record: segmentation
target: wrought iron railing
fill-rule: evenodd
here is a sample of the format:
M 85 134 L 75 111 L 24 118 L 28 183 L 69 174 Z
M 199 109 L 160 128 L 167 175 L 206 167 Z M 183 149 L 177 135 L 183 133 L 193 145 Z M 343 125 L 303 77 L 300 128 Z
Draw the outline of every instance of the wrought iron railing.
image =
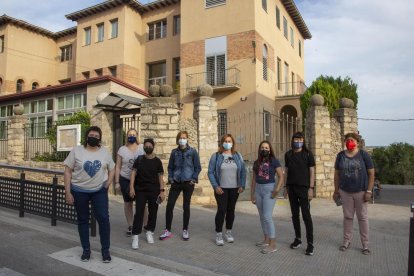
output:
M 59 170 L 51 170 L 21 166 L 13 166 L 5 164 L 0 164 L 0 168 L 5 169 L 18 170 L 20 173 L 20 178 L 0 176 L 0 206 L 8 208 L 19 210 L 19 217 L 24 217 L 25 212 L 41 216 L 51 218 L 51 226 L 56 226 L 58 220 L 70 223 L 77 224 L 76 212 L 74 206 L 66 203 L 65 194 L 65 189 L 63 185 L 58 185 L 57 175 L 63 175 L 63 171 Z M 29 171 L 46 174 L 53 175 L 52 183 L 47 183 L 29 180 L 26 179 L 25 171 Z M 91 210 L 90 217 L 91 236 L 96 236 L 96 220 Z
M 195 91 L 200 85 L 205 84 L 210 84 L 213 88 L 230 87 L 240 87 L 240 70 L 237 68 L 230 68 L 222 70 L 212 70 L 210 71 L 191 74 L 186 74 L 186 79 L 187 83 L 186 88 L 187 91 Z
M 8 122 L 6 121 L 0 121 L 0 159 L 6 159 L 8 154 Z

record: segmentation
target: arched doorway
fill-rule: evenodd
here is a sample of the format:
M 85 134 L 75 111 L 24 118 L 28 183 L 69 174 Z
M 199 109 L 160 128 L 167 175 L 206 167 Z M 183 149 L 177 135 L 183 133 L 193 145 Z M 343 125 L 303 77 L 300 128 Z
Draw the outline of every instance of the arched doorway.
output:
M 298 111 L 294 106 L 290 105 L 286 105 L 281 108 L 280 114 L 280 124 L 281 152 L 285 152 L 291 148 L 291 138 L 294 133 L 302 130 L 302 122 L 298 116 Z

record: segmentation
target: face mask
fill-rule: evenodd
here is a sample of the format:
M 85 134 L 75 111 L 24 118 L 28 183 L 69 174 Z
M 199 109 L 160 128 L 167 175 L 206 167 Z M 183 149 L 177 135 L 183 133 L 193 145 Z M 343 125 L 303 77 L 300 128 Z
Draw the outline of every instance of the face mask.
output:
M 152 154 L 154 149 L 151 147 L 144 147 L 144 149 L 145 153 L 149 155 L 150 154 Z
M 357 144 L 352 140 L 347 140 L 346 143 L 346 148 L 350 151 L 354 150 L 356 148 Z
M 232 147 L 232 143 L 225 143 L 227 142 L 223 143 L 223 148 L 226 150 L 230 150 Z
M 136 143 L 137 139 L 135 136 L 129 136 L 128 138 L 128 142 L 132 144 L 132 143 Z
M 186 146 L 187 144 L 187 139 L 179 139 L 179 140 L 178 142 L 180 146 Z
M 87 137 L 87 144 L 92 147 L 95 147 L 99 145 L 100 141 L 101 140 L 95 137 Z
M 303 142 L 293 142 L 293 146 L 295 149 L 299 149 L 303 147 Z
M 270 153 L 270 151 L 268 150 L 261 150 L 260 153 L 261 156 L 266 158 L 269 157 Z

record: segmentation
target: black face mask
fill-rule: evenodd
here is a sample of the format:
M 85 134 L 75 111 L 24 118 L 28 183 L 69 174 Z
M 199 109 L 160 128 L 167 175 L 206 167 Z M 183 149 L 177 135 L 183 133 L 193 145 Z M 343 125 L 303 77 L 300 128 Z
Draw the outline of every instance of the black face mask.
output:
M 149 147 L 144 147 L 144 150 L 146 154 L 152 154 L 154 149 L 155 148 Z
M 87 144 L 92 147 L 95 147 L 99 145 L 100 143 L 100 139 L 99 139 L 95 137 L 87 137 Z
M 260 153 L 261 156 L 265 158 L 269 157 L 270 153 L 270 151 L 266 150 L 261 150 Z

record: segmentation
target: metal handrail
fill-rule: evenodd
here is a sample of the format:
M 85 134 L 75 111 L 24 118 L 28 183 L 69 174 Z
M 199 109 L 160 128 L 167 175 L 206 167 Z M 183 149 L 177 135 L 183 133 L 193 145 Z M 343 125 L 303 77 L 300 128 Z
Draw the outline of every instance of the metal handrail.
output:
M 57 175 L 63 175 L 65 171 L 61 170 L 51 169 L 35 168 L 26 166 L 21 166 L 5 164 L 6 163 L 0 163 L 0 168 L 4 168 L 11 169 L 19 170 L 23 172 L 26 171 L 30 171 L 35 172 L 52 174 Z

